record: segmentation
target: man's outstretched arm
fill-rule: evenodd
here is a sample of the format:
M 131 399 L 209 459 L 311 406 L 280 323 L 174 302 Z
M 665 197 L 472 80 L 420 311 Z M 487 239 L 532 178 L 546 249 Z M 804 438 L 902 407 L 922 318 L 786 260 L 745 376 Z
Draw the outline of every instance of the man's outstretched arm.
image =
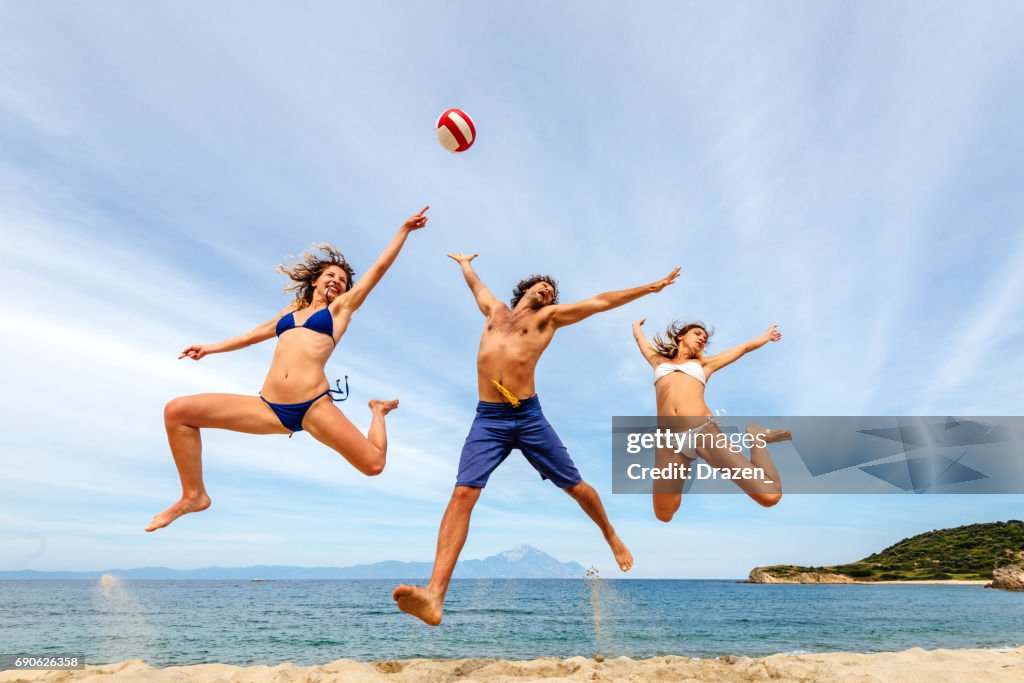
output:
M 481 311 L 485 316 L 489 316 L 496 307 L 501 306 L 501 303 L 482 282 L 470 263 L 478 254 L 469 255 L 460 253 L 451 253 L 447 255 L 458 263 L 459 263 L 467 284 L 472 292 Z
M 553 306 L 552 318 L 556 326 L 566 326 L 580 321 L 592 315 L 618 307 L 651 293 L 659 292 L 667 286 L 673 284 L 680 272 L 681 267 L 676 267 L 669 275 L 655 282 L 629 289 L 606 292 L 585 300 L 570 304 L 558 305 Z

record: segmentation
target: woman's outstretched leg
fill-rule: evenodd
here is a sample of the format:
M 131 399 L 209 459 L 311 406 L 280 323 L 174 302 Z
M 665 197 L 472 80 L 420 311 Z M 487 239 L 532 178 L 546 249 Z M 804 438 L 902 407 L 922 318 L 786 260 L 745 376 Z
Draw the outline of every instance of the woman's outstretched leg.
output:
M 751 458 L 748 462 L 742 452 L 736 452 L 726 447 L 715 446 L 711 448 L 700 448 L 699 452 L 709 465 L 718 468 L 733 468 L 760 467 L 764 472 L 764 479 L 733 479 L 735 483 L 756 502 L 765 507 L 772 507 L 780 501 L 782 496 L 781 480 L 777 469 L 766 448 L 755 446 L 751 447 Z M 747 425 L 747 432 L 754 436 L 764 434 L 767 444 L 792 438 L 788 430 L 767 430 L 756 425 Z M 716 425 L 710 425 L 704 430 L 705 434 L 722 434 Z
M 386 462 L 387 444 L 385 416 L 399 406 L 397 401 L 370 400 L 369 405 L 373 415 L 368 433 L 364 436 L 359 430 L 326 396 L 312 406 L 303 421 L 303 428 L 319 441 L 333 449 L 341 455 L 362 473 L 371 476 L 379 475 L 384 469 Z
M 173 399 L 165 406 L 164 415 L 168 441 L 181 481 L 182 495 L 176 503 L 155 516 L 145 530 L 150 532 L 168 525 L 182 515 L 207 509 L 211 503 L 202 478 L 202 446 L 200 428 L 218 428 L 254 434 L 288 433 L 269 407 L 258 397 L 227 394 L 202 394 Z
M 776 503 L 781 496 L 782 490 L 781 477 L 774 462 L 769 453 L 767 448 L 756 445 L 757 436 L 763 436 L 766 444 L 775 443 L 792 439 L 791 431 L 784 429 L 768 429 L 755 424 L 748 424 L 745 431 L 755 438 L 755 444 L 750 447 L 750 463 L 756 467 L 763 469 L 766 477 L 777 485 L 777 494 Z M 759 501 L 762 505 L 766 504 Z

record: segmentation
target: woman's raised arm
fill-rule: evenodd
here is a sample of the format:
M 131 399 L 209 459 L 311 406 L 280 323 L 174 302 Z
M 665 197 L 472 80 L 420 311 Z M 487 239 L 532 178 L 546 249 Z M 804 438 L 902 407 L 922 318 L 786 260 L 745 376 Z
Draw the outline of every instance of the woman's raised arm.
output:
M 396 259 L 410 233 L 425 226 L 428 219 L 424 212 L 430 207 L 426 206 L 403 223 L 396 235 L 378 258 L 359 281 L 346 292 L 332 303 L 332 308 L 347 308 L 350 312 L 354 312 L 362 305 L 366 298 Z

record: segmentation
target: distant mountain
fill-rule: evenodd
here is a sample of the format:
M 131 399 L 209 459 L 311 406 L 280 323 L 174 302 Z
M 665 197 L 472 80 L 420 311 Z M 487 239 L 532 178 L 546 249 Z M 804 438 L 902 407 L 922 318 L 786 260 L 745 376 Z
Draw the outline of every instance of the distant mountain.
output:
M 836 583 L 899 580 L 989 580 L 993 578 L 993 568 L 1007 553 L 1024 550 L 1024 521 L 1012 520 L 1004 522 L 982 523 L 947 529 L 932 530 L 906 539 L 854 563 L 824 567 L 808 567 L 789 565 L 757 567 L 750 573 L 750 581 L 756 583 Z
M 73 579 L 96 580 L 106 573 L 125 579 L 176 580 L 317 579 L 377 579 L 428 580 L 433 566 L 431 562 L 410 562 L 386 561 L 346 567 L 308 567 L 265 565 L 245 567 L 210 567 L 188 570 L 177 570 L 164 567 L 151 567 L 82 572 L 72 571 L 59 571 L 45 572 L 32 570 L 12 571 L 0 571 L 0 579 L 40 580 Z M 528 544 L 482 559 L 463 560 L 457 564 L 453 578 L 505 578 L 528 579 L 551 578 L 582 578 L 585 574 L 584 568 L 576 562 L 561 562 Z

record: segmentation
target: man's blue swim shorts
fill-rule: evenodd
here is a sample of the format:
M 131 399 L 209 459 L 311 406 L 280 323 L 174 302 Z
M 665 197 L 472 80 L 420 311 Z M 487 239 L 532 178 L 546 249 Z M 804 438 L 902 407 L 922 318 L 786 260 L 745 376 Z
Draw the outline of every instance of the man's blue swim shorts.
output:
M 570 488 L 580 483 L 582 479 L 566 448 L 543 414 L 538 397 L 534 396 L 520 401 L 518 409 L 507 403 L 479 402 L 475 418 L 462 450 L 456 485 L 483 488 L 492 472 L 500 465 L 513 449 L 519 449 L 543 479 L 547 479 L 560 488 Z

